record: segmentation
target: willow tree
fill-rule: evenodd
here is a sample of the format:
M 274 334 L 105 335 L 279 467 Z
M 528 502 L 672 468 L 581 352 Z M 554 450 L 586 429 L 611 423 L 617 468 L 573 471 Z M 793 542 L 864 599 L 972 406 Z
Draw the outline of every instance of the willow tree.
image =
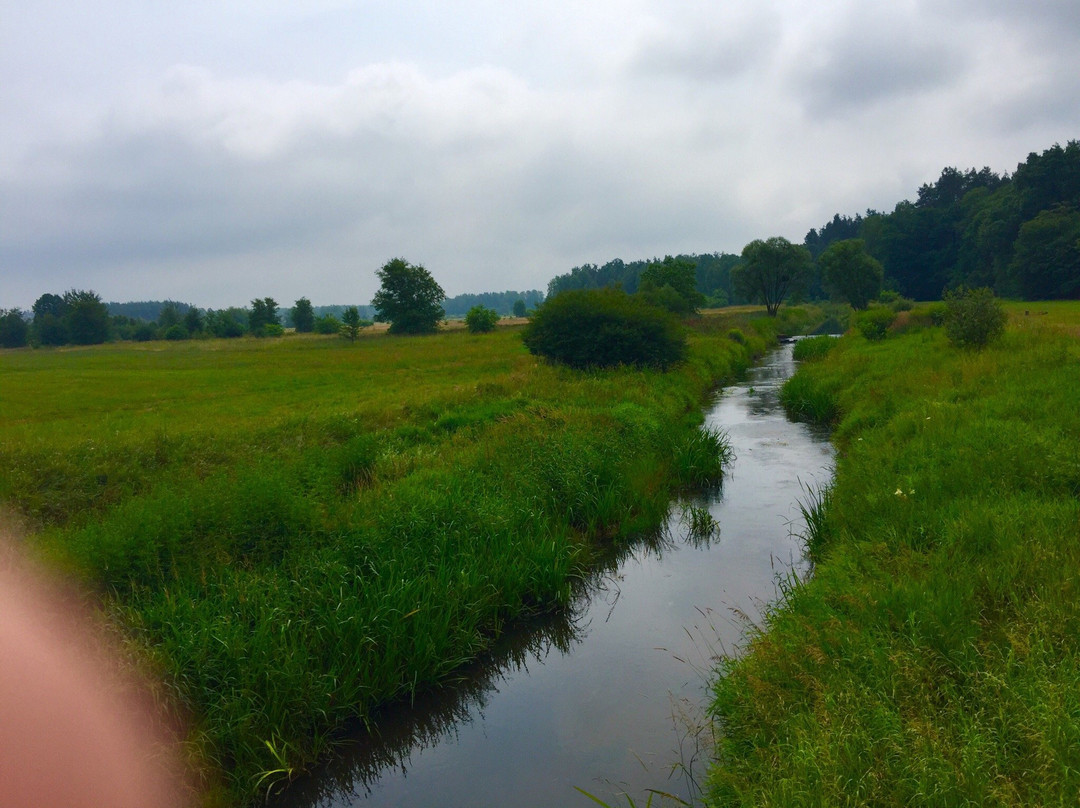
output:
M 766 240 L 755 240 L 744 247 L 740 263 L 731 270 L 732 282 L 739 293 L 750 301 L 765 304 L 769 316 L 776 316 L 779 307 L 787 297 L 805 291 L 813 277 L 813 262 L 809 250 L 803 246 L 794 244 L 782 237 L 773 237 Z

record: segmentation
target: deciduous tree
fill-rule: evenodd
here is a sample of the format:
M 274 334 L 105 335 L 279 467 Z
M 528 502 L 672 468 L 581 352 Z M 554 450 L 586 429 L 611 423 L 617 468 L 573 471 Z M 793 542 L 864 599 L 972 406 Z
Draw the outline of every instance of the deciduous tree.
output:
M 307 333 L 314 330 L 315 318 L 314 311 L 310 300 L 304 297 L 297 300 L 291 311 L 291 317 L 295 330 L 299 333 Z
M 445 298 L 445 292 L 422 265 L 412 265 L 400 257 L 389 261 L 376 272 L 382 286 L 371 300 L 377 312 L 376 320 L 390 323 L 389 332 L 414 334 L 434 332 L 445 315 L 441 304 Z
M 832 243 L 818 258 L 818 264 L 826 289 L 835 296 L 849 303 L 856 310 L 865 309 L 871 300 L 875 299 L 880 293 L 883 279 L 883 266 L 865 251 L 865 243 L 860 239 L 848 239 Z
M 731 271 L 732 280 L 740 294 L 750 300 L 764 304 L 770 316 L 776 316 L 779 307 L 786 298 L 805 289 L 812 278 L 812 261 L 810 251 L 803 246 L 794 244 L 782 237 L 773 237 L 766 240 L 754 240 L 742 250 L 741 262 Z

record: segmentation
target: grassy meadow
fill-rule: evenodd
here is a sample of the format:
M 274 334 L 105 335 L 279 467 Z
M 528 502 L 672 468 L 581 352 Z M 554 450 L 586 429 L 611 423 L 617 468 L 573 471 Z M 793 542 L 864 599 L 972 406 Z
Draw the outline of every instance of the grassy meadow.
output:
M 715 685 L 713 711 L 720 740 L 708 787 L 708 805 L 803 806 L 864 805 L 990 806 L 1075 805 L 1080 801 L 1080 302 L 1009 304 L 1010 323 L 1002 338 L 980 353 L 956 349 L 916 312 L 879 343 L 854 334 L 806 348 L 807 360 L 783 393 L 790 411 L 833 423 L 838 455 L 834 484 L 811 498 L 807 541 L 815 572 L 807 581 L 790 585 L 740 659 L 726 663 Z
M 738 373 L 783 330 L 797 330 L 813 314 L 790 309 L 787 320 L 754 319 L 746 312 L 706 317 L 693 324 L 688 360 L 669 373 L 623 369 L 584 373 L 551 366 L 527 354 L 515 328 L 476 337 L 459 330 L 421 338 L 369 336 L 352 343 L 321 337 L 117 344 L 88 348 L 0 352 L 0 502 L 24 522 L 33 552 L 81 580 L 140 660 L 158 678 L 161 700 L 189 717 L 188 750 L 206 774 L 206 802 L 240 803 L 325 754 L 345 721 L 362 720 L 378 705 L 438 682 L 483 651 L 510 621 L 562 606 L 601 542 L 623 539 L 660 523 L 674 490 L 718 477 L 721 435 L 701 431 L 701 404 L 715 384 Z

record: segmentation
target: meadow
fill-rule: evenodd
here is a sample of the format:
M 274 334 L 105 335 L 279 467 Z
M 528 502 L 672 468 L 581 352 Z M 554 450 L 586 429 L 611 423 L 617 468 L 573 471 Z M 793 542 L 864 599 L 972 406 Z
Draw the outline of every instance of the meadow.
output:
M 186 750 L 201 770 L 204 804 L 241 804 L 328 753 L 344 723 L 365 720 L 375 707 L 452 677 L 456 668 L 483 652 L 510 622 L 562 606 L 606 542 L 623 541 L 660 524 L 677 489 L 714 482 L 722 473 L 723 435 L 701 429 L 701 404 L 718 383 L 741 372 L 782 331 L 798 330 L 814 315 L 795 308 L 778 320 L 740 313 L 702 318 L 692 325 L 689 358 L 674 371 L 573 371 L 544 363 L 526 353 L 515 328 L 475 337 L 460 330 L 416 338 L 375 335 L 352 342 L 320 337 L 116 344 L 88 348 L 1 351 L 0 501 L 22 521 L 32 552 L 83 583 L 91 601 L 117 626 L 135 660 L 160 682 L 158 698 L 188 721 Z
M 795 414 L 833 424 L 838 460 L 833 486 L 808 496 L 807 547 L 815 569 L 805 582 L 788 582 L 783 597 L 750 639 L 745 656 L 725 662 L 714 685 L 713 713 L 719 741 L 706 804 L 767 806 L 900 805 L 962 806 L 1075 805 L 1080 797 L 1080 597 L 1080 303 L 1009 303 L 1010 322 L 1003 337 L 980 353 L 958 349 L 916 312 L 883 340 L 869 343 L 857 333 L 806 348 L 807 361 L 783 390 L 784 403 Z

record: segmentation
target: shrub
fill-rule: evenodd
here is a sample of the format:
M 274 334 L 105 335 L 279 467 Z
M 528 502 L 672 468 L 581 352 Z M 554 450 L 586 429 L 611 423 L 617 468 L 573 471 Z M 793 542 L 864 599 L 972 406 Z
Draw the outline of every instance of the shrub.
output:
M 1003 333 L 1007 317 L 990 288 L 967 289 L 961 287 L 954 291 L 947 292 L 944 298 L 945 308 L 944 325 L 947 337 L 956 347 L 980 350 Z
M 279 323 L 270 323 L 262 327 L 262 335 L 268 337 L 282 337 L 285 333 L 284 327 Z
M 879 297 L 879 301 L 883 304 L 891 308 L 896 312 L 909 311 L 914 307 L 914 301 L 901 295 L 897 292 L 893 290 L 883 290 Z
M 539 306 L 523 333 L 523 340 L 529 352 L 575 368 L 610 367 L 623 364 L 664 368 L 684 358 L 686 348 L 685 335 L 674 316 L 616 288 L 596 290 L 573 290 L 562 292 Z
M 174 324 L 164 331 L 164 339 L 171 341 L 177 341 L 187 339 L 189 335 L 185 327 L 179 324 Z
M 464 320 L 470 333 L 486 333 L 494 330 L 498 321 L 500 316 L 495 310 L 487 308 L 482 305 L 476 305 L 469 309 Z
M 738 328 L 729 329 L 728 336 L 729 339 L 741 345 L 746 345 L 746 335 Z
M 882 306 L 875 306 L 857 314 L 853 319 L 855 326 L 865 339 L 873 341 L 884 339 L 888 332 L 888 328 L 896 318 L 896 313 L 890 308 Z
M 341 331 L 342 324 L 340 320 L 331 314 L 327 314 L 316 319 L 314 325 L 314 329 L 317 334 L 337 334 Z

